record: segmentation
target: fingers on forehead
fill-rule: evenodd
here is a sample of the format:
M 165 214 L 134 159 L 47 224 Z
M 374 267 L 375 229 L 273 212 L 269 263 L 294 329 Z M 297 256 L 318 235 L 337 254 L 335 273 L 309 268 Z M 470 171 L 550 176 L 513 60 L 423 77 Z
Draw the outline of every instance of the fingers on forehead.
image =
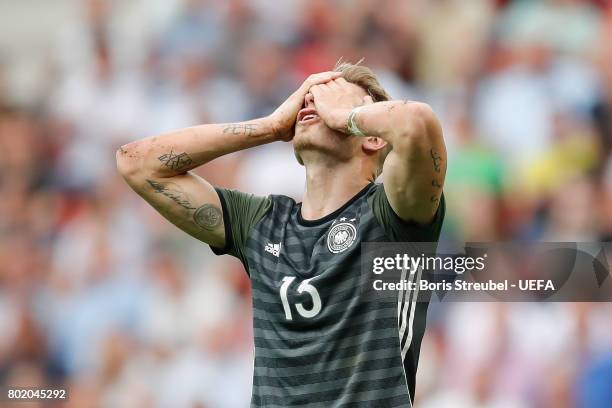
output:
M 350 83 L 347 80 L 342 77 L 340 77 L 335 79 L 334 78 L 334 83 L 335 82 L 341 85 L 347 85 Z
M 342 85 L 336 81 L 338 80 L 336 79 L 333 80 L 328 82 L 325 85 L 331 88 L 338 88 Z
M 326 71 L 328 72 L 324 72 L 317 74 L 315 74 L 314 78 L 317 82 L 321 81 L 322 82 L 326 82 L 340 77 L 344 74 L 340 72 L 330 71 Z
M 310 88 L 309 92 L 314 95 L 316 93 L 321 91 L 322 84 L 317 84 L 319 85 L 314 85 Z
M 349 82 L 343 78 L 339 78 L 334 80 L 334 82 L 338 83 L 342 88 L 346 89 L 355 90 L 360 89 L 358 90 L 363 90 L 363 88 L 355 83 Z

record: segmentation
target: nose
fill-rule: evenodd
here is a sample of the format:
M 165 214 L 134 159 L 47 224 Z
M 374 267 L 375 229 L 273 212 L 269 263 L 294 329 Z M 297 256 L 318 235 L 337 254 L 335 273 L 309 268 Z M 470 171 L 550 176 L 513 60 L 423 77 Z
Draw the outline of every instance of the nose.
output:
M 308 92 L 305 96 L 305 106 L 306 108 L 313 107 L 314 105 L 314 96 L 311 94 L 313 93 Z

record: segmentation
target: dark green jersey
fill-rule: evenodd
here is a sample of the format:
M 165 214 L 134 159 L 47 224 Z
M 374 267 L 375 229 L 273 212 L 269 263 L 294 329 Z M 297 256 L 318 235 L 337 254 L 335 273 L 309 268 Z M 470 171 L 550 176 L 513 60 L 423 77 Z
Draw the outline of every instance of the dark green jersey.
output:
M 392 210 L 382 185 L 370 184 L 337 211 L 317 221 L 302 220 L 300 204 L 285 196 L 259 197 L 231 190 L 218 189 L 222 204 L 226 229 L 226 248 L 213 250 L 218 254 L 228 253 L 239 258 L 245 266 L 252 283 L 255 347 L 255 359 L 252 407 L 408 407 L 414 397 L 415 379 L 419 350 L 425 326 L 427 302 L 417 302 L 407 293 L 400 293 L 394 302 L 378 302 L 366 293 L 360 271 L 360 242 L 433 242 L 438 240 L 444 213 L 444 198 L 433 222 L 425 227 L 403 221 Z

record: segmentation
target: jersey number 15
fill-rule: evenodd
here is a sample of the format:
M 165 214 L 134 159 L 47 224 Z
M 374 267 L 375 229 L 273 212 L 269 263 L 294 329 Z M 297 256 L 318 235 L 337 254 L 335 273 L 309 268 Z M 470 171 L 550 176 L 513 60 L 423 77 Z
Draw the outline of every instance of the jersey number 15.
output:
M 312 298 L 313 305 L 310 309 L 306 309 L 301 303 L 296 303 L 295 308 L 300 315 L 305 318 L 311 318 L 316 316 L 321 311 L 322 307 L 321 299 L 317 290 L 314 286 L 309 283 L 310 279 L 306 279 L 298 286 L 297 291 L 299 293 L 307 292 Z M 286 320 L 293 320 L 291 309 L 287 296 L 287 292 L 289 287 L 296 278 L 297 277 L 284 277 L 282 281 L 283 282 L 280 288 L 280 295 L 285 313 Z

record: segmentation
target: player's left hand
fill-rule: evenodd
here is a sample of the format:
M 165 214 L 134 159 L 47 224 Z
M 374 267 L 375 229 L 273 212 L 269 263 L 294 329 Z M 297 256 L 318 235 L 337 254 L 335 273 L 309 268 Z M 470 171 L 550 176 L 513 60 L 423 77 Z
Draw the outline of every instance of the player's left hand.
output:
M 310 92 L 313 96 L 315 107 L 319 116 L 329 128 L 348 134 L 347 124 L 348 116 L 353 108 L 374 102 L 369 95 L 365 96 L 358 86 L 350 83 L 343 78 L 339 78 L 323 84 L 317 85 L 310 88 Z

